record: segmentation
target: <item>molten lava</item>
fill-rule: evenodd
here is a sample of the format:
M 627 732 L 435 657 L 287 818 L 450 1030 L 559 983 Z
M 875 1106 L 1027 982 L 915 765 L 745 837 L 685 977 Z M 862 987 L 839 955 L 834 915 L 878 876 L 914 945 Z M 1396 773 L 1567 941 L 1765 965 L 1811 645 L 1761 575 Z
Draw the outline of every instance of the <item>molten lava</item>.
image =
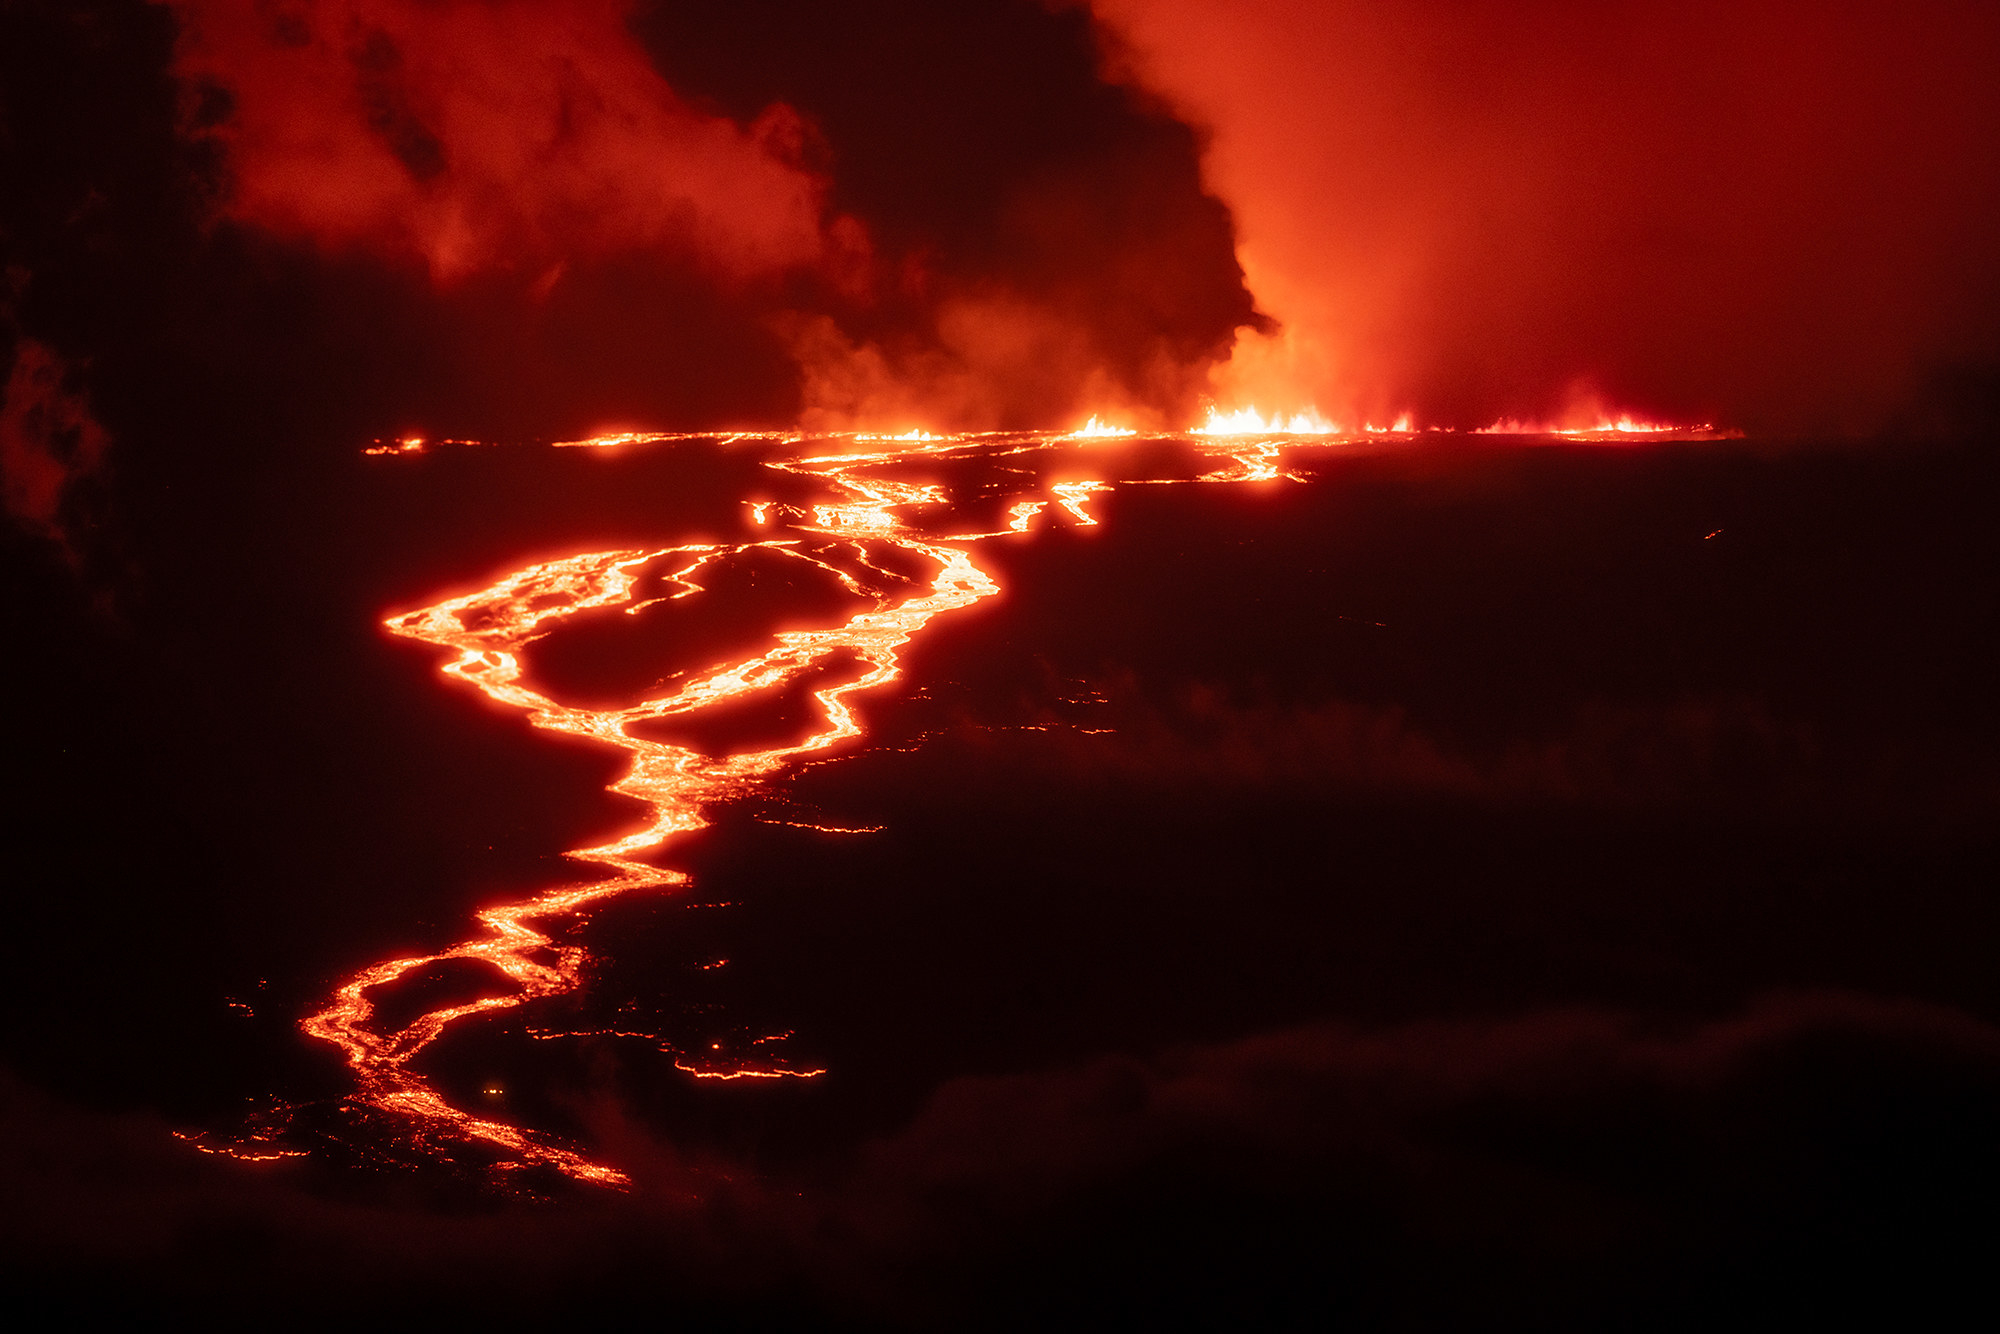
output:
M 809 547 L 801 540 L 589 553 L 527 567 L 481 591 L 388 619 L 390 631 L 450 650 L 444 672 L 527 714 L 536 726 L 597 740 L 629 752 L 631 765 L 612 790 L 645 803 L 649 814 L 638 829 L 608 843 L 572 850 L 570 857 L 602 870 L 602 876 L 480 911 L 481 934 L 437 953 L 388 960 L 359 973 L 302 1023 L 307 1033 L 340 1046 L 357 1078 L 359 1101 L 410 1117 L 423 1131 L 488 1142 L 529 1163 L 546 1163 L 583 1180 L 622 1183 L 623 1175 L 512 1127 L 451 1107 L 410 1064 L 453 1023 L 576 989 L 587 954 L 580 946 L 558 943 L 542 925 L 577 917 L 612 896 L 684 883 L 685 875 L 648 865 L 639 855 L 707 823 L 703 811 L 792 759 L 862 734 L 847 697 L 896 678 L 899 648 L 937 613 L 969 604 L 998 590 L 964 551 L 898 533 L 889 509 L 913 498 L 891 484 L 853 483 L 850 501 L 821 507 L 819 534 L 832 536 L 858 530 L 887 539 L 937 565 L 930 583 L 899 599 L 863 583 L 854 570 L 865 565 L 829 544 Z M 705 565 L 759 546 L 820 566 L 875 605 L 832 628 L 781 633 L 775 646 L 748 660 L 720 665 L 669 691 L 622 708 L 596 709 L 561 704 L 525 683 L 522 656 L 526 647 L 577 612 L 620 605 L 640 609 L 632 594 L 641 572 L 652 572 L 684 597 L 703 591 L 696 580 Z M 781 687 L 840 656 L 857 665 L 814 693 L 823 725 L 794 744 L 717 756 L 633 734 L 637 722 L 687 715 Z M 380 1029 L 370 992 L 448 959 L 485 962 L 510 981 L 512 991 L 430 1011 L 397 1028 Z M 704 1073 L 799 1073 L 775 1069 Z
M 1621 414 L 1614 418 L 1604 418 L 1587 425 L 1564 425 L 1552 422 L 1533 422 L 1510 418 L 1497 421 L 1473 433 L 1483 435 L 1552 436 L 1594 441 L 1615 441 L 1627 438 L 1659 439 L 1668 437 L 1710 439 L 1740 436 L 1741 432 L 1721 431 L 1711 424 L 1685 425 L 1640 419 L 1628 414 Z
M 641 802 L 645 816 L 621 837 L 569 852 L 586 874 L 521 900 L 482 908 L 469 938 L 436 952 L 383 960 L 350 977 L 300 1026 L 343 1052 L 357 1085 L 353 1100 L 406 1124 L 418 1148 L 482 1143 L 512 1166 L 546 1165 L 584 1182 L 621 1186 L 626 1175 L 546 1136 L 453 1105 L 416 1066 L 417 1059 L 453 1027 L 580 989 L 589 955 L 564 929 L 618 896 L 685 885 L 689 877 L 647 860 L 671 840 L 704 827 L 715 804 L 743 796 L 793 762 L 863 738 L 857 698 L 898 680 L 903 648 L 941 614 L 966 608 L 1001 590 L 972 557 L 977 543 L 1028 533 L 1039 518 L 1093 527 L 1090 500 L 1123 484 L 1188 478 L 1076 478 L 1109 435 L 1130 434 L 1095 419 L 1076 432 L 944 436 L 923 432 L 789 440 L 834 451 L 801 450 L 766 466 L 820 484 L 821 496 L 806 506 L 745 500 L 755 540 L 580 553 L 511 571 L 480 590 L 386 618 L 388 631 L 444 649 L 443 674 L 528 717 L 533 725 L 618 748 L 629 762 L 610 790 Z M 762 652 L 709 666 L 630 703 L 603 708 L 563 702 L 538 687 L 525 661 L 532 646 L 578 614 L 616 609 L 634 615 L 657 603 L 701 595 L 705 573 L 752 553 L 802 562 L 829 577 L 862 608 L 830 625 L 777 632 Z M 1287 452 L 1340 445 L 1323 419 L 1309 412 L 1282 422 L 1249 409 L 1173 438 L 1212 465 L 1193 480 L 1212 483 L 1301 479 L 1286 467 Z M 648 734 L 645 724 L 690 722 L 711 711 L 771 697 L 811 679 L 815 719 L 805 733 L 780 744 L 712 754 Z M 376 992 L 454 960 L 489 967 L 500 990 L 391 1023 L 378 1008 Z M 1024 480 L 1000 499 L 1007 520 L 994 531 L 965 531 L 951 470 L 994 466 Z M 679 1069 L 704 1080 L 808 1078 L 820 1073 L 775 1059 L 735 1060 L 719 1047 L 694 1059 L 674 1056 Z M 614 447 L 696 437 L 627 432 L 562 443 L 566 447 Z M 368 452 L 402 456 L 422 449 L 415 439 Z M 831 835 L 872 831 L 806 824 Z M 266 1136 L 243 1155 L 273 1152 Z
M 1252 435 L 1263 434 L 1330 435 L 1339 430 L 1313 407 L 1287 417 L 1280 414 L 1264 415 L 1254 406 L 1226 412 L 1210 407 L 1204 424 L 1194 429 L 1197 435 Z
M 1136 430 L 1118 426 L 1101 421 L 1098 416 L 1092 415 L 1084 425 L 1069 433 L 1071 438 L 1105 438 L 1133 436 L 1137 434 Z

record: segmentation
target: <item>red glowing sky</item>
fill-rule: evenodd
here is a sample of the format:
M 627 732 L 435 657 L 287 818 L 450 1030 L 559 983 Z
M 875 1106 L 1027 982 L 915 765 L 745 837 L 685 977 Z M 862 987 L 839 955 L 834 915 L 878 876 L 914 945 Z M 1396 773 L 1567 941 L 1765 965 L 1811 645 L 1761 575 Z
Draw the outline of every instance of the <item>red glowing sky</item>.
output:
M 950 425 L 995 425 L 1016 403 L 998 384 L 1026 379 L 1065 412 L 1089 398 L 1142 415 L 1185 413 L 1189 394 L 1385 421 L 1413 409 L 1420 422 L 1469 426 L 1504 417 L 1553 419 L 1599 401 L 1680 418 L 1795 428 L 1878 425 L 1939 374 L 1994 358 L 2000 143 L 2000 14 L 1970 4 L 1536 3 L 1491 9 L 1436 2 L 1392 7 L 1171 0 L 1098 0 L 1105 73 L 1142 103 L 1155 97 L 1205 134 L 1200 180 L 1232 213 L 1250 295 L 1281 327 L 1274 337 L 1242 325 L 1232 362 L 1222 340 L 1112 349 L 1087 294 L 1036 281 L 1019 245 L 961 273 L 936 244 L 877 251 L 869 225 L 830 206 L 828 181 L 859 156 L 810 105 L 775 98 L 739 124 L 703 93 L 670 86 L 615 0 L 566 6 L 357 0 L 278 6 L 183 0 L 179 72 L 188 85 L 226 88 L 235 219 L 331 247 L 419 257 L 441 284 L 496 266 L 519 271 L 545 294 L 579 258 L 668 247 L 730 285 L 809 272 L 854 301 L 773 310 L 806 382 L 805 410 L 832 425 L 874 413 Z M 1095 224 L 1048 187 L 1000 201 L 1023 220 L 1008 235 L 1055 230 L 1054 248 L 1088 245 Z M 870 338 L 868 313 L 917 289 L 928 302 L 922 338 Z M 1140 246 L 1156 269 L 1227 258 Z
M 1608 4 L 1553 0 L 1503 6 L 1221 3 L 1209 0 L 1098 0 L 1094 9 L 1131 41 L 1127 72 L 1214 132 L 1205 160 L 1209 183 L 1233 208 L 1251 288 L 1287 331 L 1275 345 L 1254 340 L 1233 383 L 1278 384 L 1331 406 L 1350 401 L 1379 415 L 1413 404 L 1434 419 L 1559 412 L 1572 394 L 1591 391 L 1674 416 L 1788 426 L 1874 423 L 1903 403 L 1926 374 L 1994 355 L 2000 221 L 2000 11 L 1978 4 L 1644 2 Z
M 378 271 L 395 299 L 316 324 L 315 338 L 377 331 L 375 346 L 316 349 L 309 361 L 381 361 L 384 427 L 470 432 L 732 425 L 893 428 L 1068 427 L 1099 411 L 1139 426 L 1187 426 L 1204 403 L 1466 429 L 1505 419 L 1576 425 L 1619 412 L 1776 431 L 1868 431 L 1921 419 L 2000 364 L 2000 85 L 2000 16 L 1987 4 L 1544 0 L 1502 7 L 1145 0 L 800 5 L 758 0 L 713 13 L 651 3 L 440 0 L 171 0 L 181 138 L 214 149 L 221 169 L 206 187 L 211 222 L 319 265 L 325 304 L 358 303 L 356 273 Z

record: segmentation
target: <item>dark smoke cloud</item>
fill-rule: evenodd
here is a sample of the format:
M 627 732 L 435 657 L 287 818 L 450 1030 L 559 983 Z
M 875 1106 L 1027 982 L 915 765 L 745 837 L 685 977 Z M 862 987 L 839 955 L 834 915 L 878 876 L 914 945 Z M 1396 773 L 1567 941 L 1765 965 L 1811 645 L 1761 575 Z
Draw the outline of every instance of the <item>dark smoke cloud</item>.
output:
M 740 115 L 781 96 L 824 133 L 833 201 L 869 225 L 879 269 L 866 300 L 788 322 L 790 343 L 804 365 L 807 422 L 820 426 L 892 421 L 969 426 L 1065 425 L 1088 412 L 1115 407 L 1138 419 L 1179 426 L 1193 407 L 1206 366 L 1226 349 L 1235 327 L 1257 320 L 1235 262 L 1229 214 L 1199 183 L 1194 134 L 1144 97 L 1100 81 L 1098 39 L 1083 13 L 1006 0 L 940 6 L 918 2 L 798 4 L 756 1 L 723 7 L 644 5 L 633 25 L 676 87 Z
M 363 398 L 391 407 L 390 429 L 521 435 L 617 426 L 805 425 L 1046 426 L 1112 408 L 1142 420 L 1179 424 L 1238 324 L 1256 320 L 1235 259 L 1228 211 L 1201 190 L 1193 133 L 1137 95 L 1099 80 L 1096 36 L 1085 15 L 1012 0 L 966 6 L 757 4 L 709 10 L 659 5 L 306 0 L 280 5 L 191 0 L 173 5 L 176 119 L 187 145 L 208 154 L 207 210 L 227 243 L 283 257 L 238 281 L 307 307 L 295 337 L 334 344 L 301 360 L 361 369 Z
M 1421 423 L 1479 427 L 1500 418 L 1589 419 L 1608 406 L 1763 429 L 1877 428 L 1949 377 L 2000 363 L 2000 265 L 1990 239 L 2000 228 L 2000 13 L 1981 3 L 1592 3 L 1552 0 L 1496 8 L 1437 2 L 1394 5 L 1100 1 L 1093 11 L 1131 42 L 1121 69 L 1212 130 L 1205 179 L 1235 212 L 1252 291 L 1288 331 L 1279 341 L 1246 339 L 1220 389 L 1378 419 L 1413 408 Z

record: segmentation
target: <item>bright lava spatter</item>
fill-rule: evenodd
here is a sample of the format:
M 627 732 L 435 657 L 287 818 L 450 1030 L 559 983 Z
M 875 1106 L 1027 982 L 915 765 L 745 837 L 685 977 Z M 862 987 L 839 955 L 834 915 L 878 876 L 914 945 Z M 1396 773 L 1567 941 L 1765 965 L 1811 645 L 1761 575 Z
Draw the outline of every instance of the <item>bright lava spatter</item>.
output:
M 1093 526 L 1089 498 L 1120 484 L 1298 479 L 1282 465 L 1288 450 L 1342 444 L 1325 436 L 1211 430 L 1168 436 L 1208 461 L 1195 477 L 1076 478 L 1116 430 L 1093 421 L 1069 434 L 784 436 L 802 451 L 769 466 L 825 484 L 829 496 L 802 511 L 764 500 L 751 505 L 753 524 L 790 532 L 756 541 L 593 552 L 532 564 L 471 593 L 387 618 L 387 630 L 446 650 L 443 673 L 526 715 L 535 726 L 597 741 L 627 752 L 630 765 L 610 789 L 645 804 L 642 825 L 621 838 L 568 853 L 594 875 L 478 911 L 478 934 L 436 953 L 384 960 L 354 975 L 300 1023 L 305 1033 L 341 1048 L 358 1086 L 352 1100 L 393 1116 L 419 1148 L 440 1143 L 485 1144 L 509 1166 L 546 1165 L 584 1182 L 620 1187 L 626 1174 L 537 1133 L 455 1106 L 411 1063 L 453 1025 L 578 990 L 589 955 L 581 945 L 561 942 L 550 931 L 623 894 L 685 885 L 688 877 L 642 859 L 676 837 L 704 827 L 713 804 L 745 794 L 791 762 L 863 736 L 853 697 L 898 679 L 901 650 L 938 615 L 970 606 L 1000 589 L 971 556 L 976 543 L 1027 532 L 1037 517 Z M 523 665 L 524 649 L 579 612 L 615 608 L 635 613 L 659 599 L 634 596 L 642 577 L 655 579 L 676 599 L 701 592 L 704 568 L 756 549 L 816 565 L 870 605 L 837 625 L 778 633 L 764 652 L 698 673 L 661 693 L 621 707 L 595 708 L 563 703 L 531 685 Z M 813 692 L 819 720 L 810 734 L 789 744 L 717 755 L 635 734 L 635 724 L 688 718 L 793 684 L 812 671 L 836 676 Z M 371 992 L 451 959 L 485 963 L 507 979 L 508 992 L 435 1008 L 397 1025 L 382 1022 Z M 926 464 L 1002 461 L 1001 470 L 1025 479 L 1014 496 L 1003 496 L 1004 525 L 992 531 L 956 531 L 957 512 L 941 483 L 890 476 Z M 675 1058 L 680 1068 L 703 1079 L 810 1077 L 823 1072 L 723 1060 L 700 1066 Z M 893 548 L 933 571 L 925 581 L 889 574 L 868 550 Z M 610 447 L 698 437 L 629 433 L 564 443 L 566 447 Z M 368 452 L 392 455 L 422 453 L 426 442 L 406 439 Z M 1070 479 L 1043 485 L 1033 464 Z

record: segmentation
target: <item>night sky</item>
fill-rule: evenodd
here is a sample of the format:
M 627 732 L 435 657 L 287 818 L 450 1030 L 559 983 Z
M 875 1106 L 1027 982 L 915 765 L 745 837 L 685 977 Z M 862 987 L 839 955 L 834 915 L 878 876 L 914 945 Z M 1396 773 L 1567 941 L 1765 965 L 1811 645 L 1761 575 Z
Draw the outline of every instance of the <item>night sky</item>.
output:
M 1667 1329 L 1851 1315 L 1920 1327 L 1988 1294 L 2000 1160 L 2000 707 L 2000 12 L 1975 3 L 1136 3 L 105 2 L 0 1 L 0 480 L 4 480 L 10 966 L 0 978 L 0 1266 L 23 1308 L 237 1318 L 645 1317 L 686 1328 L 1026 1328 Z M 476 909 L 577 877 L 563 853 L 630 825 L 617 752 L 551 733 L 439 676 L 440 653 L 384 632 L 383 619 L 571 553 L 752 541 L 751 502 L 802 518 L 826 498 L 787 432 L 1066 432 L 1094 414 L 1140 432 L 1085 452 L 881 465 L 978 506 L 1081 477 L 1130 481 L 975 548 L 1000 593 L 940 617 L 904 650 L 898 682 L 854 699 L 868 733 L 725 803 L 661 857 L 689 886 L 619 899 L 578 930 L 593 959 L 580 992 L 456 1032 L 425 1069 L 446 1095 L 619 1166 L 618 1191 L 418 1145 L 298 1023 L 359 968 L 464 940 Z M 566 699 L 616 699 L 831 615 L 843 594 L 797 561 L 749 551 L 682 610 L 578 617 L 534 649 L 533 680 Z M 1203 411 L 1320 412 L 1358 437 L 1302 450 L 1292 479 L 1199 486 Z M 700 1081 L 662 1051 L 742 1051 L 772 1033 L 804 1079 Z M 811 701 L 802 688 L 681 739 L 722 750 L 795 734 Z M 409 1015 L 475 994 L 479 978 L 442 966 L 380 998 Z M 1623 416 L 1713 430 L 1650 442 L 1553 435 Z M 283 1115 L 282 1162 L 201 1152 Z M 548 446 L 610 430 L 717 434 L 595 451 Z

